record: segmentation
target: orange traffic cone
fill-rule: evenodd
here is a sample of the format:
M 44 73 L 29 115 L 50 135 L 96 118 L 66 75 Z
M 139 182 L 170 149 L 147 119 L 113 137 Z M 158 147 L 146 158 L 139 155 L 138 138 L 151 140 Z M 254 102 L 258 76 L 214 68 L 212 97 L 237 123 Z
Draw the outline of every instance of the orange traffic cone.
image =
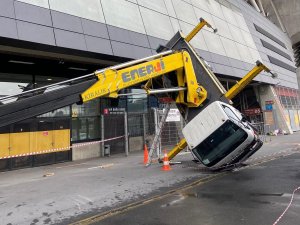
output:
M 172 170 L 171 169 L 170 164 L 167 153 L 165 150 L 164 155 L 163 162 L 163 166 L 161 170 L 166 171 Z
M 144 165 L 147 165 L 148 163 L 149 158 L 147 145 L 145 143 L 144 148 Z

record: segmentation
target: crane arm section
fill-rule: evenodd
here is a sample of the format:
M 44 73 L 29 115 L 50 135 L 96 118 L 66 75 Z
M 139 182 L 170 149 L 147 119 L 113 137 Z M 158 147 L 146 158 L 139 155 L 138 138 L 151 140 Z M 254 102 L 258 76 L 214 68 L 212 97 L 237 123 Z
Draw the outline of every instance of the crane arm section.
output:
M 85 102 L 100 97 L 111 97 L 116 98 L 119 91 L 137 84 L 145 82 L 150 83 L 154 79 L 159 88 L 172 88 L 177 87 L 181 90 L 172 96 L 177 105 L 181 107 L 183 112 L 189 111 L 186 109 L 195 109 L 195 115 L 202 102 L 207 104 L 212 97 L 213 92 L 214 99 L 218 99 L 223 93 L 219 91 L 206 75 L 205 67 L 191 46 L 184 44 L 187 43 L 179 33 L 172 38 L 169 46 L 157 55 L 131 61 L 79 77 L 53 84 L 26 91 L 21 93 L 0 98 L 0 127 L 2 127 L 58 109 L 76 103 Z M 193 31 L 193 35 L 189 35 L 191 39 L 203 26 L 211 26 L 204 20 L 200 18 L 200 22 Z M 208 94 L 206 90 L 211 90 Z
M 272 76 L 272 78 L 276 78 L 278 74 L 273 73 L 269 68 L 259 61 L 257 61 L 256 64 L 252 70 L 247 73 L 244 77 L 231 88 L 228 90 L 224 96 L 226 99 L 231 100 L 247 86 L 253 79 L 263 71 L 270 73 Z M 169 160 L 173 159 L 176 155 L 186 147 L 187 147 L 187 143 L 184 137 L 168 154 L 168 156 Z
M 225 95 L 226 98 L 231 100 L 232 99 L 248 85 L 255 77 L 263 71 L 265 71 L 271 74 L 274 79 L 277 75 L 276 74 L 271 72 L 271 70 L 259 61 L 257 61 L 256 64 L 256 66 L 250 71 L 238 82 L 230 89 L 229 89 Z
M 93 85 L 81 94 L 82 101 L 86 102 L 99 97 L 106 97 L 117 98 L 120 90 L 130 87 L 161 76 L 176 76 L 178 87 L 185 87 L 187 92 L 181 91 L 175 100 L 179 104 L 183 104 L 189 107 L 197 107 L 207 98 L 207 91 L 201 86 L 199 84 L 196 78 L 191 58 L 187 51 L 181 51 L 179 52 L 171 53 L 170 55 L 159 57 L 147 62 L 142 63 L 118 70 L 107 69 L 103 72 L 96 74 L 98 81 Z

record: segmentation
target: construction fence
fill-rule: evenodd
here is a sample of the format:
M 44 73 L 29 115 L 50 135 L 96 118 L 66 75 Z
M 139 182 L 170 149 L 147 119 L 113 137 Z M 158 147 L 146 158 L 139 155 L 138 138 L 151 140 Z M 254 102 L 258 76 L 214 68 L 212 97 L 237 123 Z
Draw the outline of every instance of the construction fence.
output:
M 135 151 L 144 149 L 144 144 L 147 144 L 149 150 L 154 138 L 159 129 L 159 125 L 162 119 L 166 109 L 163 106 L 159 108 L 153 108 L 146 113 L 142 114 L 128 114 L 128 124 L 129 146 L 129 151 Z M 182 131 L 184 124 L 183 120 L 178 110 L 174 105 L 169 112 L 166 120 L 163 124 L 161 134 L 158 143 L 156 147 L 155 152 L 157 156 L 161 154 L 163 150 L 169 150 L 173 148 L 180 140 L 183 136 Z

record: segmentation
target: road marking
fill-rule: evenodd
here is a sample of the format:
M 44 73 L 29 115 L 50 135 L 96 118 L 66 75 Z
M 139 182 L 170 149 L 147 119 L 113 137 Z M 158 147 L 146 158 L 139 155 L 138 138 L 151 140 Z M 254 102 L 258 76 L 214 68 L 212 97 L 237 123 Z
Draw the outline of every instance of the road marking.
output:
M 99 168 L 103 169 L 108 168 L 114 166 L 114 163 L 109 163 L 111 164 L 105 164 L 93 167 L 86 168 L 89 169 L 95 169 Z
M 75 167 L 76 166 L 88 164 L 89 163 L 80 163 L 76 164 L 68 165 L 64 166 L 56 167 L 58 169 L 70 167 Z
M 79 204 L 85 205 L 84 204 L 86 203 L 82 200 L 78 199 L 74 197 L 72 197 L 72 200 Z
M 111 217 L 131 210 L 136 208 L 150 203 L 154 201 L 160 200 L 169 197 L 175 193 L 179 193 L 190 189 L 196 186 L 202 185 L 209 182 L 229 174 L 231 173 L 229 172 L 224 171 L 217 174 L 211 175 L 210 175 L 179 188 L 176 188 L 165 193 L 160 195 L 156 195 L 152 197 L 146 198 L 148 199 L 138 201 L 107 211 L 97 215 L 93 216 L 87 218 L 70 224 L 71 225 L 86 225 L 101 221 L 102 220 L 108 217 Z M 261 161 L 232 171 L 233 172 L 259 165 L 279 158 L 277 157 L 279 156 L 268 159 L 265 159 Z M 293 154 L 297 152 L 291 152 L 291 153 L 284 155 L 280 155 L 280 157 L 285 157 Z M 278 153 L 282 153 L 282 150 L 281 152 Z M 266 157 L 261 157 L 264 158 Z
M 166 207 L 171 206 L 178 203 L 179 202 L 183 201 L 185 198 L 186 197 L 182 194 L 180 194 L 178 199 L 176 199 L 166 204 L 161 205 L 161 207 Z
M 282 218 L 288 210 L 292 204 L 292 201 L 293 203 L 295 193 L 300 190 L 300 187 L 298 187 L 295 189 L 294 190 L 291 196 L 291 199 L 287 207 L 286 208 L 278 218 L 273 224 L 274 225 L 276 225 Z
M 89 202 L 94 202 L 89 198 L 85 196 L 79 195 L 77 196 Z
M 54 173 L 53 172 L 49 172 L 49 173 L 44 174 L 43 177 L 47 177 L 54 176 Z
M 209 182 L 213 180 L 226 175 L 230 173 L 227 172 L 222 172 L 217 174 L 208 176 L 198 180 L 179 188 L 176 188 L 165 193 L 160 195 L 156 195 L 152 197 L 148 198 L 144 200 L 137 201 L 121 207 L 107 211 L 103 213 L 72 223 L 69 225 L 87 225 L 93 223 L 98 222 L 108 217 L 114 216 L 128 211 L 143 205 L 145 205 L 149 203 L 154 201 L 163 199 L 170 196 L 175 193 L 179 193 L 186 190 L 190 189 L 198 185 L 201 185 Z
M 177 155 L 182 155 L 191 154 L 191 152 L 189 151 L 187 152 L 182 152 Z

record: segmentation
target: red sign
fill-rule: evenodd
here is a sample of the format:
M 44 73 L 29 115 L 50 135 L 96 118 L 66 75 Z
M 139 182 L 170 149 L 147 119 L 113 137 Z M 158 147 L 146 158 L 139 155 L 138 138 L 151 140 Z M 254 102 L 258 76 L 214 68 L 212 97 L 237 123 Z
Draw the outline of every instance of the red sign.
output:
M 270 101 L 265 101 L 265 104 L 274 104 L 274 101 L 272 100 L 268 100 Z
M 158 98 L 161 103 L 170 103 L 175 101 L 171 98 L 169 97 L 168 97 L 162 97 Z
M 109 115 L 109 110 L 106 108 L 103 110 L 103 114 L 107 115 L 108 113 Z
M 278 95 L 283 96 L 297 97 L 298 95 L 298 91 L 294 89 L 282 88 L 276 88 L 276 91 Z
M 250 109 L 245 109 L 243 112 L 244 114 L 248 116 L 252 116 L 261 114 L 261 109 L 259 108 L 252 108 Z
M 48 131 L 43 131 L 43 136 L 48 136 L 49 135 Z

